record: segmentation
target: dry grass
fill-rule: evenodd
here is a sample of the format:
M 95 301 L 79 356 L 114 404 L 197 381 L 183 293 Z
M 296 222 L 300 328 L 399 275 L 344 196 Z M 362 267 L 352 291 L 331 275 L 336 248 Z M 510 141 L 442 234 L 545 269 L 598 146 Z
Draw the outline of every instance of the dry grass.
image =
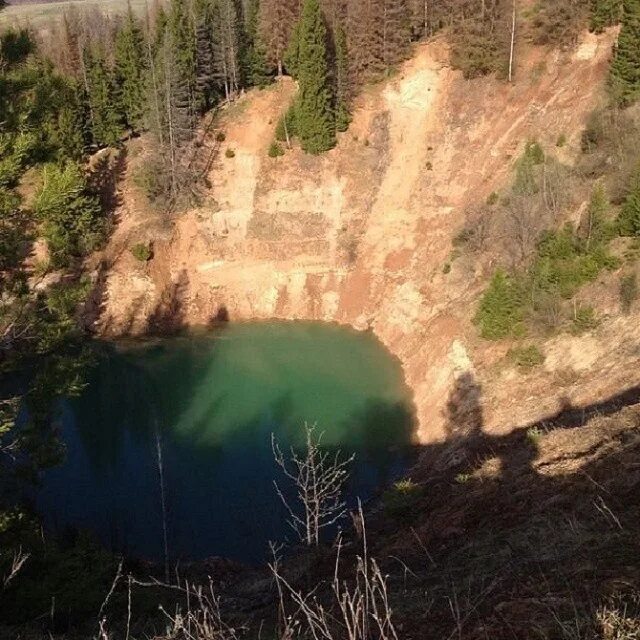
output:
M 83 0 L 79 2 L 66 1 L 47 3 L 34 3 L 15 5 L 9 5 L 0 12 L 0 28 L 16 25 L 20 26 L 29 25 L 39 30 L 44 29 L 53 21 L 57 21 L 70 6 L 74 5 L 81 10 L 91 10 L 98 9 L 109 14 L 117 14 L 127 12 L 127 0 Z M 145 8 L 145 0 L 131 0 L 132 9 L 136 12 L 142 14 Z

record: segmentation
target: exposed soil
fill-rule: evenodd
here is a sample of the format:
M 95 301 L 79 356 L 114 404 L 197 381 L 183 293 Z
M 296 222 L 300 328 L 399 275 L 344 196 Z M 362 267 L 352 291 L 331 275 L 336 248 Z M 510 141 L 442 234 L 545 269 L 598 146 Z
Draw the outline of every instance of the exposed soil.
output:
M 545 367 L 525 375 L 501 363 L 509 346 L 481 342 L 471 322 L 478 296 L 493 265 L 467 257 L 453 261 L 450 273 L 443 272 L 467 206 L 483 201 L 509 181 L 514 162 L 527 140 L 535 138 L 550 149 L 562 133 L 569 139 L 561 153 L 568 162 L 578 151 L 580 134 L 588 115 L 600 99 L 615 32 L 586 34 L 573 52 L 534 48 L 524 52 L 513 85 L 491 78 L 466 81 L 448 65 L 448 51 L 443 39 L 416 47 L 415 55 L 388 82 L 367 88 L 358 100 L 352 124 L 335 149 L 319 157 L 307 156 L 295 148 L 276 160 L 266 156 L 278 120 L 296 92 L 293 82 L 285 77 L 266 90 L 249 92 L 223 113 L 220 125 L 226 136 L 210 172 L 211 189 L 201 208 L 178 217 L 172 227 L 147 211 L 130 176 L 123 182 L 119 225 L 105 253 L 96 330 L 105 335 L 147 332 L 150 328 L 204 324 L 223 316 L 231 321 L 270 318 L 334 321 L 373 331 L 401 362 L 415 398 L 418 423 L 417 438 L 422 444 L 446 439 L 460 416 L 451 407 L 480 406 L 483 431 L 495 434 L 555 414 L 559 408 L 597 402 L 640 383 L 640 323 L 637 316 L 616 316 L 584 337 L 558 336 L 547 343 Z M 142 238 L 154 241 L 154 258 L 147 264 L 138 264 L 127 249 Z M 130 166 L 137 164 L 132 151 Z

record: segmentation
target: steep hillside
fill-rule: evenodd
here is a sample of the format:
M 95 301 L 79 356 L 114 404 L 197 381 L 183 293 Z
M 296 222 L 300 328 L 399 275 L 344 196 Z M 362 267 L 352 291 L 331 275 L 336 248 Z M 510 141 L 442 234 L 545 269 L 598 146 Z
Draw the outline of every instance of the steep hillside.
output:
M 276 123 L 296 92 L 292 80 L 285 78 L 264 91 L 252 91 L 222 113 L 220 126 L 225 135 L 209 174 L 211 188 L 201 208 L 178 217 L 173 226 L 146 211 L 132 176 L 136 165 L 144 161 L 143 140 L 130 147 L 130 172 L 122 185 L 120 223 L 105 254 L 98 279 L 96 331 L 109 335 L 208 323 L 217 318 L 243 320 L 263 318 L 320 319 L 372 330 L 401 361 L 417 407 L 419 441 L 425 443 L 445 439 L 455 422 L 448 407 L 480 407 L 484 431 L 496 433 L 549 416 L 567 408 L 593 404 L 640 382 L 637 347 L 640 331 L 638 317 L 615 315 L 584 337 L 562 335 L 549 341 L 544 369 L 525 375 L 501 364 L 509 345 L 494 346 L 479 339 L 471 321 L 479 294 L 492 268 L 492 258 L 460 258 L 444 270 L 467 207 L 484 201 L 509 181 L 514 162 L 528 140 L 535 139 L 552 148 L 561 134 L 569 140 L 558 153 L 571 163 L 589 113 L 599 103 L 615 34 L 612 30 L 601 35 L 583 34 L 577 48 L 567 51 L 532 48 L 524 51 L 513 85 L 494 79 L 465 80 L 449 66 L 446 43 L 439 40 L 418 46 L 414 56 L 386 83 L 370 87 L 359 97 L 349 131 L 341 136 L 337 148 L 317 158 L 295 149 L 276 159 L 267 156 Z M 138 263 L 127 249 L 142 239 L 154 242 L 154 258 L 147 264 Z

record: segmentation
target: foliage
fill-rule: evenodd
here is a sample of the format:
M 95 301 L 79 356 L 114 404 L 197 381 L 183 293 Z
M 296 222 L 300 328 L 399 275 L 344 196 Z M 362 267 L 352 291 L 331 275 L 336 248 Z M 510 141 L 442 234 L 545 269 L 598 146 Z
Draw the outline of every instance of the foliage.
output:
M 296 129 L 303 150 L 308 153 L 319 154 L 335 146 L 335 124 L 330 86 L 326 44 L 327 34 L 320 6 L 318 0 L 305 0 L 299 25 L 299 47 L 297 67 L 298 73 L 299 91 L 296 101 Z
M 620 21 L 622 10 L 622 0 L 591 0 L 590 7 L 590 30 L 596 33 L 601 33 L 608 27 L 616 24 Z
M 137 243 L 131 247 L 131 252 L 134 257 L 137 260 L 144 263 L 149 261 L 153 256 L 153 252 L 151 246 L 147 243 Z
M 636 101 L 640 95 L 640 0 L 623 0 L 622 25 L 610 70 L 609 86 L 612 98 L 615 104 L 624 107 Z
M 599 323 L 595 310 L 590 305 L 579 305 L 574 309 L 573 320 L 573 325 L 571 331 L 576 335 L 580 334 L 593 329 L 597 327 Z
M 515 278 L 505 273 L 501 268 L 494 273 L 488 288 L 484 293 L 474 320 L 479 327 L 480 334 L 483 338 L 493 340 L 506 337 L 510 335 L 516 336 L 523 334 L 523 325 L 525 304 L 522 284 Z
M 119 94 L 119 99 L 126 121 L 132 129 L 139 130 L 143 124 L 146 106 L 145 76 L 146 72 L 145 65 L 146 57 L 144 53 L 144 35 L 129 6 L 123 27 L 118 31 L 115 41 L 115 81 Z
M 34 206 L 36 216 L 40 223 L 42 234 L 46 240 L 53 266 L 66 266 L 72 258 L 82 256 L 97 247 L 104 237 L 106 226 L 97 197 L 90 193 L 86 180 L 79 166 L 73 163 L 68 163 L 64 166 L 48 165 L 43 169 L 43 184 L 36 198 Z
M 638 166 L 633 175 L 628 188 L 628 193 L 619 214 L 618 221 L 619 233 L 624 236 L 640 236 L 640 166 Z
M 235 151 L 231 148 L 228 147 L 225 151 L 225 157 L 230 159 L 235 157 Z
M 275 158 L 284 155 L 284 151 L 281 146 L 277 141 L 273 141 L 269 147 L 268 152 L 268 157 Z
M 276 126 L 275 135 L 277 141 L 282 142 L 286 142 L 297 135 L 297 128 L 295 102 L 289 107 L 284 115 L 279 120 Z
M 382 497 L 383 508 L 388 515 L 398 518 L 410 517 L 412 509 L 422 496 L 423 492 L 422 486 L 414 482 L 410 477 L 396 482 L 390 488 L 385 491 Z
M 510 349 L 509 356 L 517 366 L 523 369 L 529 369 L 543 364 L 545 359 L 544 355 L 536 345 L 529 345 L 527 346 L 518 346 Z
M 622 276 L 620 282 L 620 287 L 619 292 L 621 305 L 623 313 L 627 314 L 630 312 L 634 302 L 638 299 L 639 291 L 636 273 L 634 272 Z
M 524 333 L 527 324 L 541 324 L 547 329 L 554 329 L 562 324 L 562 301 L 573 298 L 582 286 L 594 280 L 602 270 L 613 270 L 619 266 L 619 260 L 609 252 L 608 245 L 614 234 L 614 227 L 607 219 L 608 201 L 602 187 L 597 184 L 585 215 L 586 219 L 578 230 L 568 223 L 558 230 L 544 232 L 528 265 L 509 274 L 500 268 L 496 271 L 481 300 L 475 319 L 482 337 L 493 340 Z
M 106 60 L 104 51 L 97 47 L 86 50 L 84 64 L 86 68 L 91 130 L 94 142 L 99 146 L 115 146 L 119 143 L 123 134 L 123 116 L 118 97 L 114 70 L 109 67 Z
M 346 131 L 351 121 L 350 106 L 351 97 L 350 93 L 349 72 L 348 62 L 349 56 L 346 33 L 340 24 L 334 29 L 335 63 L 335 122 L 336 130 L 342 132 Z

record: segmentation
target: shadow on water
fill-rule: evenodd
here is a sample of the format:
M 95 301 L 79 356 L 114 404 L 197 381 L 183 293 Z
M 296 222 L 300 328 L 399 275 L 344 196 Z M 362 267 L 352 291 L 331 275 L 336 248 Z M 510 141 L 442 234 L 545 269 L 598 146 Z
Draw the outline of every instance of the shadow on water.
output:
M 225 330 L 219 331 L 217 340 L 184 337 L 123 351 L 106 345 L 85 395 L 64 405 L 63 428 L 67 449 L 67 464 L 46 474 L 39 505 L 49 526 L 58 530 L 66 524 L 94 530 L 108 545 L 133 555 L 162 560 L 162 508 L 157 447 L 161 445 L 169 552 L 172 560 L 220 555 L 254 563 L 265 559 L 269 541 L 290 538 L 285 511 L 272 484 L 279 475 L 271 450 L 270 435 L 275 432 L 283 449 L 302 446 L 304 417 L 324 406 L 324 397 L 330 397 L 335 418 L 323 436 L 327 448 L 341 448 L 346 455 L 357 454 L 347 492 L 352 506 L 359 495 L 365 500 L 405 470 L 414 416 L 408 398 L 388 396 L 389 381 L 381 379 L 360 382 L 348 394 L 340 385 L 360 372 L 358 359 L 341 365 L 336 386 L 329 379 L 330 368 L 309 366 L 306 375 L 293 378 L 280 348 L 280 335 L 276 329 L 276 344 L 265 356 L 274 366 L 264 368 L 261 360 L 246 356 L 256 345 L 249 344 L 243 354 L 238 346 L 246 340 L 242 333 L 237 348 Z M 317 372 L 324 396 L 306 388 Z M 319 413 L 320 432 L 328 421 L 326 412 Z M 323 347 L 305 335 L 305 340 L 321 353 Z

